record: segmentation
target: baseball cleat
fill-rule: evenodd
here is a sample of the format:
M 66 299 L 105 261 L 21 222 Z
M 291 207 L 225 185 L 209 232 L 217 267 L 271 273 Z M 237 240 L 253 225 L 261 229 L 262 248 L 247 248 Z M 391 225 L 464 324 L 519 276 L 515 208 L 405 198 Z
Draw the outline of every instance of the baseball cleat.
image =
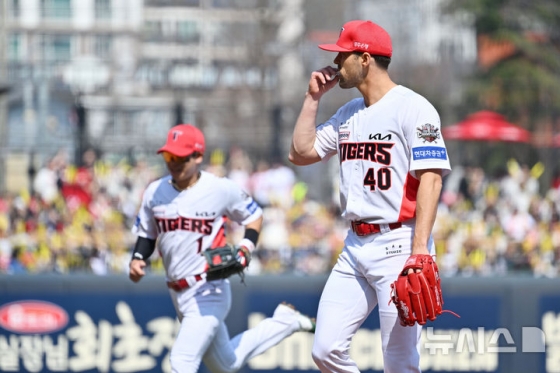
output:
M 284 313 L 295 315 L 300 325 L 299 331 L 304 331 L 314 333 L 316 325 L 315 319 L 303 314 L 296 310 L 294 306 L 286 302 L 282 302 L 282 303 L 278 305 L 273 315 Z

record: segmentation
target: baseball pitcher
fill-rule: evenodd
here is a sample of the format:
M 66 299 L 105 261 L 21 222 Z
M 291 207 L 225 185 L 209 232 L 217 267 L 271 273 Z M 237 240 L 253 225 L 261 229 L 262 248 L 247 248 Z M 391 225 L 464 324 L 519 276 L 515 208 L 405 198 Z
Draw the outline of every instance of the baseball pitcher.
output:
M 421 325 L 441 313 L 442 301 L 439 276 L 433 257 L 435 250 L 431 234 L 442 185 L 442 177 L 450 172 L 450 163 L 441 132 L 440 118 L 434 107 L 421 95 L 392 81 L 388 73 L 392 52 L 391 38 L 384 29 L 370 21 L 354 20 L 343 25 L 337 43 L 320 45 L 323 50 L 335 52 L 334 65 L 325 67 L 312 73 L 301 111 L 295 125 L 289 158 L 295 165 L 308 165 L 337 155 L 340 166 L 340 198 L 343 217 L 348 221 L 349 229 L 344 248 L 327 281 L 320 299 L 312 357 L 322 372 L 360 372 L 349 354 L 350 343 L 354 335 L 375 307 L 379 307 L 379 313 L 385 373 L 420 372 L 419 348 Z M 329 120 L 317 126 L 316 121 L 320 98 L 337 85 L 342 89 L 356 88 L 363 95 L 341 106 Z M 403 277 L 398 286 L 394 283 L 399 277 Z M 424 296 L 412 296 L 411 290 Z

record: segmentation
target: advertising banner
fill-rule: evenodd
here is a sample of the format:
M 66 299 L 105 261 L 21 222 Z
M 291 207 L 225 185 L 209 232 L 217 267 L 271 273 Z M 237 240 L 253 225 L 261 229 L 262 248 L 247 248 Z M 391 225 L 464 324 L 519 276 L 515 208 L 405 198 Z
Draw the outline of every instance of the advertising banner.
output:
M 140 284 L 132 284 L 126 277 L 64 276 L 0 276 L 0 372 L 170 372 L 169 353 L 179 328 L 168 292 L 161 277 L 151 276 L 144 278 Z M 501 279 L 488 284 L 485 280 L 452 278 L 444 281 L 444 309 L 456 312 L 460 318 L 444 313 L 436 321 L 427 323 L 422 331 L 421 362 L 423 372 L 484 372 L 507 373 L 523 372 L 560 373 L 560 280 L 550 279 L 545 282 L 528 279 Z M 271 315 L 278 304 L 286 300 L 304 314 L 315 316 L 325 277 L 258 276 L 246 278 L 245 284 L 232 280 L 232 309 L 226 321 L 232 337 Z M 251 360 L 240 372 L 299 373 L 318 371 L 311 357 L 314 334 L 302 332 L 291 336 L 276 346 Z M 382 372 L 383 368 L 378 313 L 375 309 L 353 338 L 350 354 L 362 372 Z M 201 365 L 200 373 L 209 372 Z

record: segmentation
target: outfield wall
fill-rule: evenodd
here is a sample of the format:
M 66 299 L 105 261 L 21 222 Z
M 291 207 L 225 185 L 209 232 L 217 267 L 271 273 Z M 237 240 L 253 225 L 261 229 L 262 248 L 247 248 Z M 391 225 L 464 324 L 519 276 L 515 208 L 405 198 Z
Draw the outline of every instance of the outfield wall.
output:
M 170 372 L 167 358 L 177 325 L 169 295 L 162 276 L 148 276 L 138 284 L 131 283 L 126 276 L 38 276 L 0 276 L 0 372 Z M 444 307 L 460 314 L 460 319 L 445 313 L 423 329 L 422 363 L 424 372 L 454 372 L 547 373 L 560 372 L 560 279 L 537 279 L 526 277 L 513 278 L 443 278 Z M 285 300 L 293 304 L 304 313 L 314 315 L 326 277 L 266 276 L 248 276 L 244 286 L 236 276 L 232 280 L 234 298 L 232 309 L 227 321 L 232 336 L 271 314 L 278 303 Z M 241 372 L 304 372 L 317 371 L 310 357 L 313 334 L 296 333 L 276 347 L 253 359 Z M 358 332 L 352 343 L 351 355 L 357 361 L 362 372 L 382 372 L 378 319 L 375 311 Z M 202 367 L 200 372 L 208 372 Z

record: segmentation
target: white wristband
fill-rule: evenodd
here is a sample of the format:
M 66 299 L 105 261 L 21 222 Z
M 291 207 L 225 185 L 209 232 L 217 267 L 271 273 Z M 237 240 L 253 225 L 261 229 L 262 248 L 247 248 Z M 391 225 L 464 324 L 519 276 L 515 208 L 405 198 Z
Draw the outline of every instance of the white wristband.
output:
M 255 248 L 255 244 L 250 240 L 246 238 L 244 238 L 239 242 L 238 246 L 240 246 L 244 247 L 251 253 L 253 252 Z

